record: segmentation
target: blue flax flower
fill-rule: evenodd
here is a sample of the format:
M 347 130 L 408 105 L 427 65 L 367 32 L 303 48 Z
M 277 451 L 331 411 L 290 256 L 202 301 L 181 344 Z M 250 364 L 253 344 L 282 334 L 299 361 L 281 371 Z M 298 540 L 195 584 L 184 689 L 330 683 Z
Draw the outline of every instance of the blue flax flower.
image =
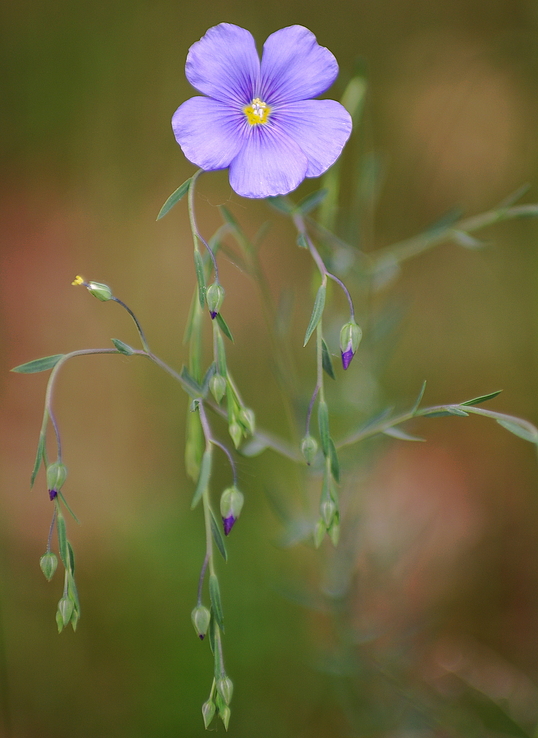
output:
M 264 45 L 261 63 L 252 36 L 247 30 L 232 24 L 222 23 L 212 28 L 190 48 L 186 63 L 186 77 L 193 86 L 206 97 L 196 96 L 184 102 L 175 113 L 172 120 L 174 134 L 188 160 L 204 170 L 229 169 L 230 184 L 235 192 L 243 197 L 258 198 L 285 194 L 295 189 L 305 177 L 318 177 L 337 160 L 351 132 L 351 119 L 344 107 L 334 100 L 310 99 L 324 92 L 335 81 L 339 67 L 332 53 L 318 44 L 313 33 L 301 25 L 286 27 L 270 35 Z

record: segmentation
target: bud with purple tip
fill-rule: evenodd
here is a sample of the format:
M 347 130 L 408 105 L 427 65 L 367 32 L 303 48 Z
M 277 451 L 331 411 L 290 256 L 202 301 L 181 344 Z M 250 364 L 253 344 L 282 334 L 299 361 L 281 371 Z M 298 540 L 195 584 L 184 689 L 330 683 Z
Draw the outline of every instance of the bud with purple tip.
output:
M 53 501 L 57 496 L 58 492 L 65 482 L 67 475 L 67 469 L 61 461 L 57 461 L 50 464 L 47 468 L 46 472 L 47 482 L 47 486 L 49 493 L 50 500 Z
M 362 336 L 362 330 L 354 321 L 350 321 L 343 326 L 340 333 L 340 343 L 342 363 L 344 370 L 348 368 L 359 346 Z
M 244 501 L 244 496 L 235 485 L 224 490 L 221 496 L 220 504 L 220 508 L 225 535 L 229 535 L 230 532 L 241 512 Z
M 208 630 L 211 616 L 208 608 L 200 604 L 193 609 L 191 613 L 191 617 L 194 628 L 200 640 L 203 640 Z
M 217 282 L 213 282 L 207 289 L 206 294 L 206 299 L 211 318 L 214 319 L 219 312 L 224 298 L 225 292 L 221 284 Z

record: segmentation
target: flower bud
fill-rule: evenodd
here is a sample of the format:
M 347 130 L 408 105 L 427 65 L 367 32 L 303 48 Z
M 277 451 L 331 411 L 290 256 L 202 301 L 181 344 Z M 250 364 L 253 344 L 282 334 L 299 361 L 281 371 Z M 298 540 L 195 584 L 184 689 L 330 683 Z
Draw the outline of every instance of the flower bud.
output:
M 214 319 L 219 312 L 222 305 L 225 294 L 224 289 L 221 284 L 217 282 L 213 282 L 207 289 L 206 294 L 206 299 L 211 318 Z
M 208 729 L 210 724 L 212 721 L 215 714 L 216 708 L 215 703 L 209 699 L 203 704 L 202 709 L 202 713 L 204 722 L 204 726 L 206 730 Z
M 68 625 L 71 619 L 73 612 L 74 608 L 74 604 L 72 600 L 68 597 L 64 596 L 58 603 L 58 611 L 57 611 L 61 618 L 61 621 L 64 627 Z M 57 614 L 57 621 L 59 626 L 59 619 Z
M 56 555 L 52 551 L 47 551 L 40 559 L 40 567 L 48 582 L 51 580 L 57 568 L 58 562 Z
M 234 444 L 235 448 L 238 448 L 241 442 L 243 435 L 241 427 L 235 420 L 229 426 L 229 432 Z
M 239 424 L 241 424 L 247 433 L 250 435 L 254 434 L 255 430 L 255 416 L 253 410 L 247 407 L 241 407 L 238 417 Z
M 222 697 L 227 706 L 231 702 L 233 691 L 233 681 L 226 675 L 221 677 L 216 680 L 216 687 L 218 692 Z
M 350 321 L 343 326 L 340 333 L 340 343 L 342 363 L 344 370 L 348 368 L 359 346 L 362 336 L 362 330 L 354 321 Z
M 314 542 L 315 548 L 319 548 L 325 536 L 326 530 L 326 526 L 324 520 L 320 518 L 316 523 L 313 533 Z
M 306 461 L 307 465 L 311 465 L 314 461 L 318 450 L 318 444 L 316 440 L 312 435 L 308 434 L 302 439 L 301 446 L 301 451 Z
M 231 715 L 231 710 L 226 704 L 223 708 L 219 709 L 219 716 L 221 719 L 224 725 L 226 732 L 228 729 L 228 727 Z
M 328 533 L 334 546 L 337 547 L 339 542 L 340 534 L 340 527 L 339 516 L 337 513 L 333 518 L 330 528 L 328 529 Z
M 220 374 L 214 374 L 211 379 L 209 384 L 210 390 L 217 403 L 221 404 L 220 403 L 226 391 L 227 385 L 227 381 L 225 377 Z
M 321 517 L 325 524 L 327 529 L 329 529 L 333 520 L 335 514 L 337 510 L 336 505 L 332 499 L 326 499 L 321 502 L 320 507 L 320 511 Z
M 194 628 L 200 640 L 203 640 L 209 627 L 211 615 L 209 609 L 202 605 L 198 605 L 191 611 L 191 617 Z
M 235 485 L 224 490 L 221 496 L 220 504 L 220 508 L 225 535 L 228 536 L 232 528 L 240 514 L 244 503 L 244 496 Z
M 67 475 L 67 469 L 61 461 L 56 461 L 49 465 L 46 471 L 47 483 L 50 499 L 53 500 L 65 482 Z

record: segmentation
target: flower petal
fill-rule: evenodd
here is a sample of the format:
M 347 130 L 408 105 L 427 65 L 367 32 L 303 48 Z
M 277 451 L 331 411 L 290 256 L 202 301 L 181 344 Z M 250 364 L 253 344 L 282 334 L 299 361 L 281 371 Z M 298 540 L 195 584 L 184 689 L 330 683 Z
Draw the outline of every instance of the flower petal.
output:
M 278 109 L 278 122 L 282 129 L 297 143 L 308 159 L 307 177 L 315 177 L 320 175 L 324 172 L 336 161 L 349 137 L 352 129 L 352 119 L 346 109 L 338 102 L 331 100 L 308 100 L 300 102 L 290 103 Z
M 261 66 L 261 81 L 260 98 L 270 104 L 309 99 L 323 93 L 334 81 L 338 73 L 338 64 L 333 54 L 326 48 L 319 45 L 314 34 L 303 26 L 295 25 L 277 31 L 269 36 L 264 45 Z
M 237 156 L 230 165 L 230 184 L 236 193 L 244 197 L 257 198 L 287 194 L 298 186 L 305 177 L 308 161 L 305 155 L 293 140 L 282 131 L 272 126 L 257 126 L 250 129 L 248 138 Z
M 181 147 L 186 158 L 204 170 L 215 170 L 227 167 L 237 154 L 243 143 L 244 135 L 241 131 L 242 114 L 224 103 L 204 97 L 193 97 L 186 101 L 177 109 L 172 118 L 172 126 L 176 140 Z
M 254 89 L 258 84 L 260 64 L 254 40 L 249 31 L 233 24 L 222 23 L 209 29 L 201 39 L 190 47 L 186 62 L 186 78 L 199 91 L 217 100 L 225 102 L 236 102 L 243 106 L 252 100 Z

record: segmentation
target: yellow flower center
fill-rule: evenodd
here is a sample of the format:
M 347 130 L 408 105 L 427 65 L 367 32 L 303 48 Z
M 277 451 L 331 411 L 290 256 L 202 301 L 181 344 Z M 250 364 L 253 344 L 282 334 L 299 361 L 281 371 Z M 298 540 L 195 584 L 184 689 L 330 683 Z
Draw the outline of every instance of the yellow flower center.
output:
M 270 113 L 271 109 L 267 104 L 258 98 L 252 100 L 250 105 L 246 106 L 243 110 L 247 118 L 248 123 L 252 126 L 262 124 L 266 124 Z

